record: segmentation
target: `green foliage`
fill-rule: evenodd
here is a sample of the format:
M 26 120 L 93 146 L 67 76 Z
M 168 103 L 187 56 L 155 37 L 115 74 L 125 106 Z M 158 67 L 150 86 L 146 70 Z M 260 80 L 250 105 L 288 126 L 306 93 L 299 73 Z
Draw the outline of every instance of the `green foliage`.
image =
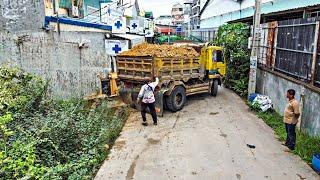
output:
M 294 153 L 298 155 L 305 161 L 309 163 L 311 163 L 312 157 L 312 155 L 316 153 L 320 153 L 320 137 L 313 137 L 303 132 L 299 131 L 297 134 L 296 142 L 297 146 L 297 147 L 294 152 Z
M 248 102 L 248 106 L 249 106 L 251 110 L 257 111 L 261 111 L 260 104 L 258 103 L 254 103 Z
M 241 23 L 237 23 L 233 24 L 228 24 L 220 26 L 218 32 L 217 37 L 214 44 L 224 47 L 224 54 L 226 58 L 227 62 L 227 70 L 226 75 L 224 79 L 224 85 L 228 88 L 232 89 L 236 92 L 243 97 L 247 96 L 247 92 L 250 66 L 250 53 L 248 49 L 248 40 L 250 33 L 248 25 Z
M 249 79 L 248 78 L 245 78 L 237 80 L 232 80 L 230 81 L 234 84 L 233 85 L 232 89 L 241 96 L 244 97 L 246 97 L 248 93 L 248 83 Z
M 17 68 L 10 69 L 10 68 L 1 66 L 0 71 L 0 113 L 2 114 L 5 112 L 14 112 L 12 113 L 22 112 L 26 109 L 35 108 L 37 102 L 44 92 L 46 87 L 46 83 L 43 80 L 28 73 L 26 73 Z
M 123 108 L 116 112 L 107 107 L 107 103 L 103 103 L 97 107 L 92 107 L 88 103 L 78 99 L 66 101 L 53 101 L 45 96 L 46 83 L 39 78 L 16 68 L 12 69 L 5 67 L 0 67 L 0 82 L 2 82 L 0 89 L 1 94 L 0 103 L 0 179 L 17 179 L 21 178 L 28 179 L 91 179 L 107 155 L 104 145 L 112 143 L 118 135 L 123 125 L 127 115 L 126 111 Z
M 9 113 L 6 114 L 1 116 L 0 117 L 0 132 L 3 138 L 7 139 L 9 136 L 13 135 L 13 131 L 11 131 L 8 127 L 7 129 L 7 124 L 13 120 L 12 115 Z
M 297 130 L 296 143 L 296 149 L 292 152 L 295 154 L 299 155 L 302 159 L 308 163 L 311 163 L 312 158 L 313 154 L 318 153 L 320 153 L 320 137 L 313 137 L 303 132 Z M 270 111 L 266 112 L 257 111 L 257 115 L 262 119 L 263 119 L 266 124 L 270 126 L 274 130 L 280 141 L 285 141 L 286 139 L 286 135 L 285 126 L 283 122 L 283 117 L 278 114 L 278 113 L 274 111 Z

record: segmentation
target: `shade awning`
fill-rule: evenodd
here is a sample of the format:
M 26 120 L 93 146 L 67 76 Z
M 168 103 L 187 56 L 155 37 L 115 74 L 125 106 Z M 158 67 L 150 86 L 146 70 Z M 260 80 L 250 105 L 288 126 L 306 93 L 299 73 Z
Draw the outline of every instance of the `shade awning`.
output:
M 160 33 L 169 33 L 170 32 L 171 33 L 176 31 L 172 28 L 167 27 L 163 27 L 159 28 L 161 27 L 156 27 L 157 32 Z

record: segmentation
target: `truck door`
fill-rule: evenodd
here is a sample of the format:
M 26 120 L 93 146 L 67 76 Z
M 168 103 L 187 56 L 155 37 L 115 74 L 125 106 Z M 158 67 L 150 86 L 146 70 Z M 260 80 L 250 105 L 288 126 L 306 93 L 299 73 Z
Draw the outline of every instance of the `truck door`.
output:
M 220 75 L 225 76 L 226 72 L 226 65 L 224 57 L 223 52 L 222 50 L 216 50 L 216 55 L 217 69 L 220 74 Z

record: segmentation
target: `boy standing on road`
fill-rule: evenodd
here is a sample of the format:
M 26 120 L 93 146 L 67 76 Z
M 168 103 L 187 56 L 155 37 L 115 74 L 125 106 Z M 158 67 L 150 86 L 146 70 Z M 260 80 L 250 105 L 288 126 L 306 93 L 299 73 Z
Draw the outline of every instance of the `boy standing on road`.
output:
M 140 102 L 141 102 L 141 113 L 143 121 L 143 125 L 147 126 L 146 116 L 146 112 L 147 106 L 149 109 L 153 119 L 154 125 L 157 125 L 157 116 L 155 106 L 155 98 L 154 93 L 155 89 L 159 82 L 159 80 L 157 77 L 155 82 L 150 81 L 152 80 L 150 78 L 147 83 L 141 87 L 140 93 L 139 93 L 137 101 Z
M 298 101 L 295 98 L 295 90 L 291 89 L 290 88 L 287 92 L 287 97 L 289 101 L 290 102 L 286 105 L 284 113 L 284 119 L 285 127 L 287 135 L 286 141 L 284 145 L 287 146 L 292 152 L 295 148 L 296 138 L 296 133 L 295 128 L 296 130 L 296 125 L 300 116 L 300 109 Z

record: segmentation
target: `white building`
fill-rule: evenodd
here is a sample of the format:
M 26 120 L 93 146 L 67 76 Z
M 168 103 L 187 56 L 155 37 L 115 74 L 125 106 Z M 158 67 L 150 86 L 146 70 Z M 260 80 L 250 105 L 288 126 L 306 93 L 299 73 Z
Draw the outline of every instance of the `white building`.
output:
M 238 21 L 245 22 L 252 22 L 252 18 L 254 14 L 255 6 L 255 0 L 200 0 L 200 14 L 201 18 L 200 27 L 203 28 L 216 28 L 225 23 L 230 22 L 234 22 Z M 281 20 L 292 19 L 297 18 L 308 17 L 308 14 L 313 13 L 315 9 L 317 9 L 316 5 L 320 4 L 320 0 L 262 0 L 261 12 L 262 14 L 262 22 L 267 22 L 277 20 Z
M 158 25 L 165 25 L 170 26 L 168 25 L 173 25 L 172 20 L 173 20 L 171 15 L 162 15 L 160 16 L 154 20 L 155 24 Z
M 255 9 L 255 0 L 200 0 L 200 10 L 199 14 L 200 18 L 200 28 L 192 30 L 192 35 L 197 37 L 205 41 L 209 41 L 213 40 L 216 34 L 218 27 L 226 23 L 237 22 L 242 22 L 250 24 L 254 23 L 253 22 L 253 17 Z M 262 0 L 261 11 L 262 23 L 292 19 L 315 17 L 320 16 L 320 0 Z
M 191 24 L 191 29 L 199 29 L 200 27 L 200 0 L 194 0 L 192 5 L 191 8 L 190 16 Z
M 171 13 L 173 20 L 173 24 L 176 25 L 180 25 L 184 23 L 184 15 L 183 6 L 179 3 L 175 3 L 177 4 L 173 5 Z
M 131 18 L 135 18 L 140 15 L 140 8 L 138 2 L 138 0 L 130 1 L 132 0 L 123 0 L 124 5 L 125 9 L 124 15 L 127 17 Z

